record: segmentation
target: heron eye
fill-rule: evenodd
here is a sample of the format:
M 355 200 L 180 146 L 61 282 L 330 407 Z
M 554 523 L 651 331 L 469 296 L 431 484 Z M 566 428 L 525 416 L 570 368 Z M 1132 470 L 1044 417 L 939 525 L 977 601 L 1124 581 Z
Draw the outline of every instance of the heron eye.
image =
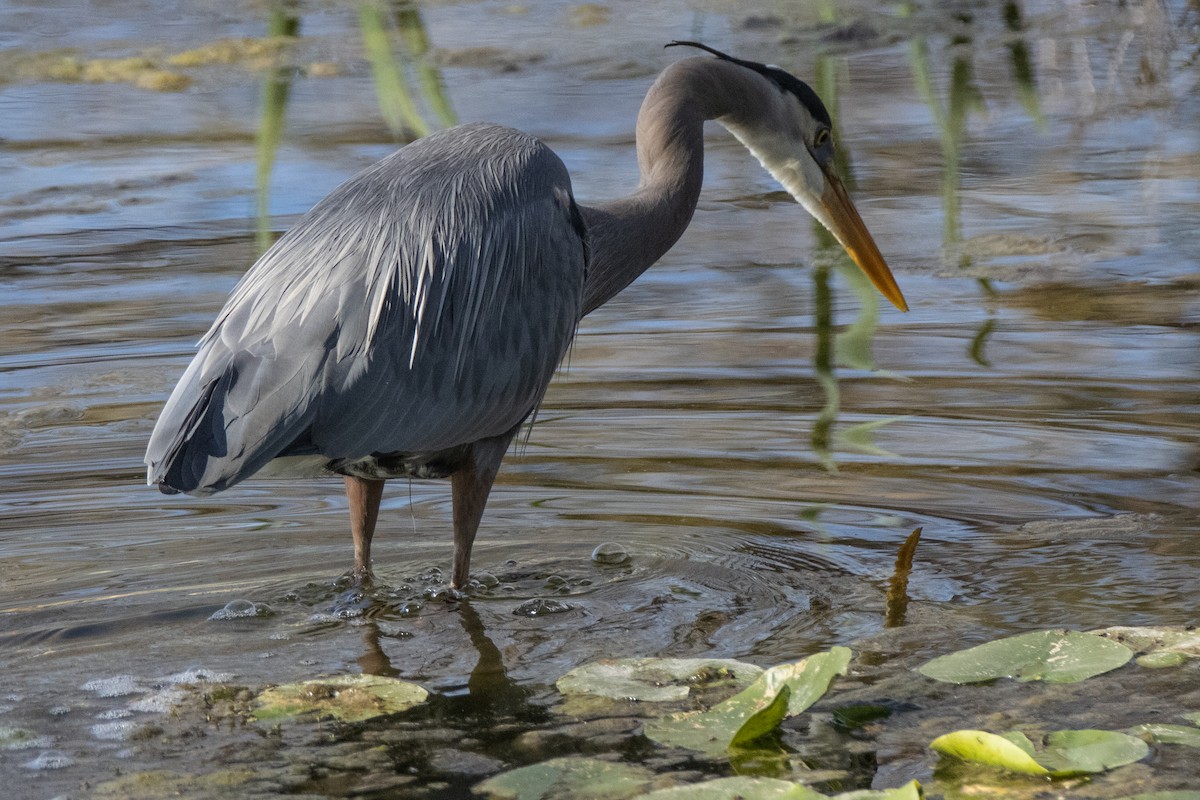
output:
M 830 133 L 829 129 L 825 128 L 821 128 L 817 132 L 814 138 L 814 147 L 819 148 L 823 147 L 829 141 Z

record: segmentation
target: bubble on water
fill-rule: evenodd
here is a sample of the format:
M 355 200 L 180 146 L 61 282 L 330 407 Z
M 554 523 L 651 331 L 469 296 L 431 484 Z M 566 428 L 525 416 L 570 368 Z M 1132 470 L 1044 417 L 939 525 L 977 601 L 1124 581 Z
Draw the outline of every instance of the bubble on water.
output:
M 264 603 L 257 603 L 243 599 L 235 599 L 226 604 L 223 608 L 215 612 L 208 619 L 214 621 L 266 617 L 274 616 L 274 611 L 270 606 Z
M 427 600 L 447 602 L 451 602 L 460 600 L 464 598 L 464 594 L 459 590 L 446 585 L 442 586 L 430 586 L 423 590 L 422 597 Z
M 430 567 L 415 577 L 415 582 L 427 584 L 440 583 L 444 581 L 443 571 L 437 567 Z
M 72 709 L 68 706 L 64 705 L 57 705 L 49 708 L 46 712 L 52 716 L 62 716 L 70 713 Z
M 410 638 L 414 635 L 410 631 L 406 630 L 398 625 L 385 623 L 378 623 L 377 628 L 381 636 L 398 639 L 405 639 Z
M 420 613 L 424 606 L 420 601 L 413 600 L 404 603 L 397 608 L 397 612 L 403 616 L 416 616 Z
M 320 625 L 332 623 L 338 623 L 356 619 L 365 615 L 368 610 L 364 607 L 339 605 L 327 610 L 314 612 L 307 617 L 309 622 Z
M 614 542 L 606 542 L 597 546 L 593 551 L 591 555 L 592 561 L 598 564 L 612 565 L 624 563 L 629 560 L 629 555 L 624 546 Z
M 134 716 L 131 711 L 124 709 L 110 709 L 97 714 L 95 718 L 105 720 L 124 719 Z
M 562 601 L 554 599 L 536 598 L 523 603 L 515 608 L 512 613 L 519 616 L 536 617 L 567 612 L 574 609 L 571 605 Z
M 37 756 L 29 761 L 25 762 L 24 767 L 33 770 L 47 770 L 62 769 L 70 766 L 74 764 L 74 759 L 61 751 L 53 750 L 48 750 L 41 753 Z
M 486 589 L 492 589 L 499 585 L 500 582 L 498 578 L 492 574 L 487 572 L 482 572 L 473 576 L 480 586 Z
M 567 579 L 557 574 L 553 574 L 545 578 L 544 582 L 544 586 L 548 588 L 557 588 L 562 587 L 567 584 Z
M 121 741 L 129 738 L 137 727 L 135 722 L 125 720 L 101 723 L 92 726 L 90 730 L 93 737 L 103 740 L 114 741 Z
M 136 677 L 129 675 L 119 675 L 114 677 L 93 679 L 85 683 L 81 688 L 85 691 L 91 691 L 102 697 L 118 697 L 138 693 L 144 690 L 140 682 Z
M 268 635 L 268 640 L 286 641 L 291 639 L 291 634 L 286 632 L 276 632 Z

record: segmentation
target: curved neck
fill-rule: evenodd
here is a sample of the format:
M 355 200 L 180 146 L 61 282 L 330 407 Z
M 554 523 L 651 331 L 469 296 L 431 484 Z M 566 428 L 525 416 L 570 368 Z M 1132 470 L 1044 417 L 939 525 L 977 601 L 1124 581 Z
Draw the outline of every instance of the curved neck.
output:
M 765 79 L 747 68 L 714 58 L 693 57 L 672 64 L 659 77 L 646 95 L 637 119 L 636 143 L 641 179 L 635 193 L 615 201 L 581 209 L 589 234 L 591 257 L 584 293 L 584 316 L 609 300 L 645 271 L 673 246 L 689 224 L 697 203 L 703 179 L 703 122 L 713 119 L 735 128 L 747 108 L 767 106 L 778 102 L 778 91 Z

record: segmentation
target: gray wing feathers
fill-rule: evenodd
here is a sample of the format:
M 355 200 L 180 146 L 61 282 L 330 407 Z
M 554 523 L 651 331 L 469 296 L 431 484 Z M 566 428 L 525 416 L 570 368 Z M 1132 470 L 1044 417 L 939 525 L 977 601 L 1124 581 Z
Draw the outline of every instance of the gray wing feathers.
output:
M 280 454 L 316 453 L 331 459 L 354 459 L 374 453 L 436 451 L 508 431 L 534 409 L 572 338 L 579 317 L 584 275 L 584 246 L 574 221 L 569 178 L 560 160 L 535 139 L 508 129 L 478 125 L 452 129 L 414 143 L 349 180 L 318 204 L 247 273 L 216 320 L 161 416 L 147 452 L 150 481 L 195 493 L 214 492 L 243 479 Z

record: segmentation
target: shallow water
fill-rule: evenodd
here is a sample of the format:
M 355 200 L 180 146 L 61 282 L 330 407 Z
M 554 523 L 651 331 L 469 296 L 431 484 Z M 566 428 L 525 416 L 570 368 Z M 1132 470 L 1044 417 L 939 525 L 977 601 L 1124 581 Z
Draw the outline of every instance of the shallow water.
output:
M 950 9 L 834 5 L 832 24 L 768 3 L 612 3 L 602 24 L 564 3 L 519 7 L 483 1 L 420 8 L 448 99 L 461 121 L 489 119 L 535 132 L 563 155 L 582 201 L 616 196 L 636 183 L 632 123 L 648 81 L 678 53 L 659 46 L 689 36 L 811 76 L 837 115 L 859 206 L 913 307 L 902 315 L 865 291 L 748 154 L 718 127 L 710 130 L 705 194 L 685 239 L 631 288 L 588 319 L 529 436 L 504 465 L 475 547 L 474 570 L 496 577 L 472 599 L 470 616 L 434 597 L 451 558 L 448 485 L 391 483 L 374 554 L 380 588 L 366 599 L 335 583 L 352 556 L 339 481 L 250 481 L 213 498 L 164 497 L 143 485 L 141 458 L 156 413 L 225 296 L 255 256 L 255 136 L 261 122 L 263 71 L 244 63 L 192 67 L 187 91 L 158 93 L 122 83 L 55 82 L 13 69 L 0 89 L 6 157 L 0 168 L 0 600 L 1 722 L 49 737 L 0 759 L 0 776 L 46 798 L 114 773 L 159 767 L 95 715 L 113 712 L 102 682 L 124 677 L 133 692 L 197 667 L 253 685 L 363 669 L 412 679 L 449 697 L 482 698 L 481 670 L 535 693 L 571 667 L 600 656 L 713 655 L 770 664 L 880 635 L 896 551 L 915 526 L 924 530 L 909 585 L 910 617 L 928 624 L 888 658 L 915 658 L 1033 628 L 1196 623 L 1200 254 L 1193 239 L 1200 208 L 1200 23 L 1194 3 L 1159 7 L 1025 4 L 1016 31 L 996 7 L 965 21 Z M 342 179 L 396 146 L 379 118 L 369 66 L 360 57 L 357 8 L 332 4 L 304 10 L 300 64 L 336 64 L 336 74 L 295 77 L 270 184 L 271 227 L 280 231 Z M 187 4 L 55 10 L 0 4 L 6 58 L 70 46 L 80 59 L 177 52 L 218 38 L 265 35 L 259 5 L 223 11 Z M 269 605 L 274 615 L 214 622 L 209 616 L 238 599 Z M 620 565 L 593 562 L 594 547 L 616 541 L 631 557 Z M 916 754 L 886 776 L 923 777 L 924 757 Z M 37 769 L 46 750 L 69 753 L 69 766 Z M 841 363 L 813 370 L 835 335 Z

